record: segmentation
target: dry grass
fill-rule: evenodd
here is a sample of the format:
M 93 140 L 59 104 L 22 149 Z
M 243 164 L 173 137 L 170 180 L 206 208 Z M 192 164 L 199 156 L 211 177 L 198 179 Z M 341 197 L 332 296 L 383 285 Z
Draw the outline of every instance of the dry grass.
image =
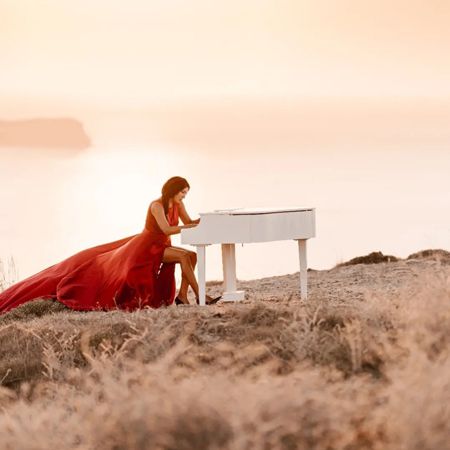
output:
M 0 257 L 0 292 L 1 292 L 16 282 L 19 278 L 18 270 L 17 269 L 16 264 L 13 257 L 10 257 L 6 263 L 6 268 L 4 263 Z
M 38 299 L 0 317 L 0 440 L 2 449 L 193 449 L 393 449 L 450 449 L 450 273 L 448 265 L 436 265 L 432 271 L 415 272 L 405 281 L 395 286 L 395 296 L 367 286 L 362 299 L 343 289 L 334 299 L 317 296 L 318 278 L 312 278 L 310 299 L 304 303 L 291 294 L 288 302 L 285 289 L 270 301 L 266 300 L 266 280 L 259 281 L 259 289 L 250 290 L 251 298 L 242 304 L 205 307 L 175 307 L 126 313 L 120 311 L 79 313 L 69 310 L 56 302 Z M 344 276 L 352 268 L 336 268 L 332 271 L 310 275 L 319 277 Z M 289 285 L 290 276 L 276 278 L 278 283 Z M 380 286 L 371 279 L 369 286 Z M 397 264 L 390 262 L 385 271 Z

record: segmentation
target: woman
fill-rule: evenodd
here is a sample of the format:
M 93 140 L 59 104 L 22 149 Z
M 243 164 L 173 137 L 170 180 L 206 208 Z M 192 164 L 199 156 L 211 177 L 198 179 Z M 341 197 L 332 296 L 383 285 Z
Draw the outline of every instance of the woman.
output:
M 183 201 L 190 188 L 187 180 L 181 177 L 172 177 L 163 185 L 161 197 L 150 203 L 144 229 L 141 233 L 84 250 L 28 278 L 17 283 L 0 293 L 0 314 L 36 298 L 54 299 L 75 310 L 98 310 L 122 309 L 129 311 L 145 307 L 156 308 L 172 304 L 175 296 L 175 264 L 180 263 L 182 272 L 182 281 L 175 304 L 188 304 L 187 293 L 190 285 L 198 301 L 199 293 L 194 271 L 196 260 L 195 252 L 171 245 L 170 235 L 180 233 L 181 229 L 195 227 L 200 220 L 191 220 L 185 208 Z M 221 297 L 212 298 L 206 295 L 206 303 L 211 304 L 217 302 Z M 178 226 L 180 217 L 184 225 Z

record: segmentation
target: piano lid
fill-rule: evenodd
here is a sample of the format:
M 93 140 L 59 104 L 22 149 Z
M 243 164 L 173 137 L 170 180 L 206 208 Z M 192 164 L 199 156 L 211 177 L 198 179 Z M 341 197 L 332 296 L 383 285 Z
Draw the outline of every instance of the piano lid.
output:
M 220 214 L 225 215 L 248 215 L 267 214 L 282 213 L 286 212 L 309 211 L 315 209 L 308 207 L 273 207 L 275 208 L 267 207 L 258 207 L 256 208 L 236 208 L 215 210 L 211 212 L 203 213 L 199 213 L 202 215 Z

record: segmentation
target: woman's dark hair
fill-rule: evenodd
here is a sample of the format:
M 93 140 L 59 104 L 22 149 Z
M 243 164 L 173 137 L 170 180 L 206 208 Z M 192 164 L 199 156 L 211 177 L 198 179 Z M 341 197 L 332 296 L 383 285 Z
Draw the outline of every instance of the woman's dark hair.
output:
M 176 176 L 167 180 L 164 184 L 162 188 L 162 200 L 165 214 L 169 213 L 168 212 L 169 206 L 169 199 L 177 194 L 186 187 L 190 188 L 188 181 L 182 177 Z

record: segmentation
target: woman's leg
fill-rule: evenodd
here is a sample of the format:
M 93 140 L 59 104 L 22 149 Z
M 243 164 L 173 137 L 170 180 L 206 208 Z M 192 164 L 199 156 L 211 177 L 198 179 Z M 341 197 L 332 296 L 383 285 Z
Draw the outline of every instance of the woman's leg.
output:
M 189 303 L 187 300 L 187 290 L 190 284 L 198 300 L 199 294 L 198 284 L 194 272 L 194 268 L 197 262 L 197 253 L 178 247 L 171 246 L 166 248 L 163 255 L 163 262 L 173 262 L 180 263 L 182 272 L 182 286 L 186 293 L 183 297 L 184 292 L 180 289 L 179 299 Z M 213 300 L 213 298 L 206 294 L 206 302 L 207 304 Z M 183 278 L 184 280 L 185 285 L 183 285 Z
M 184 273 L 182 271 L 182 278 L 181 285 L 179 290 L 178 297 L 182 300 L 187 300 L 188 293 L 188 289 L 190 285 L 188 280 Z M 195 269 L 197 262 L 197 254 L 193 251 L 187 250 L 183 248 L 174 246 L 170 247 L 181 251 L 186 251 L 189 255 L 191 259 L 191 263 L 192 267 L 195 273 Z
M 180 287 L 179 294 L 180 299 L 187 299 L 188 291 L 188 289 L 190 285 L 188 280 L 186 276 L 182 272 L 182 279 Z M 197 256 L 195 252 L 189 252 L 189 255 L 191 259 L 191 263 L 193 271 L 195 271 L 195 269 L 197 262 Z
M 199 297 L 198 283 L 196 279 L 192 262 L 193 262 L 193 257 L 189 254 L 195 252 L 189 252 L 183 249 L 174 247 L 167 247 L 164 252 L 162 262 L 173 263 L 180 263 L 182 272 L 182 277 L 186 279 L 187 287 L 182 286 L 186 291 L 186 297 L 180 297 L 181 300 L 187 298 L 187 289 L 190 284 L 197 298 Z M 195 263 L 196 261 L 196 254 L 195 256 Z

